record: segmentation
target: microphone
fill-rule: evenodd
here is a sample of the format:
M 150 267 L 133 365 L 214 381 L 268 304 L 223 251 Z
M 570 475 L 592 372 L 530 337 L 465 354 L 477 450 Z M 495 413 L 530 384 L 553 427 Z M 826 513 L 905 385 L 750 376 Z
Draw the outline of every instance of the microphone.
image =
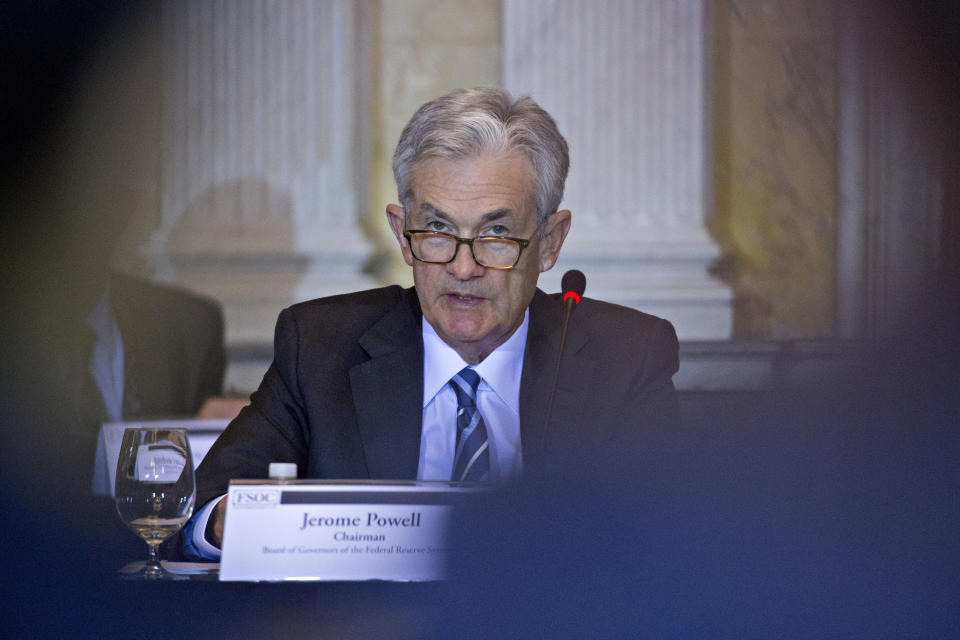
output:
M 573 309 L 579 303 L 586 286 L 586 277 L 580 270 L 569 270 L 562 276 L 561 287 L 563 295 L 564 313 L 560 342 L 553 378 L 546 417 L 542 429 L 542 436 L 545 436 L 551 417 L 565 344 L 568 326 Z
M 561 289 L 563 293 L 563 299 L 567 308 L 567 313 L 566 318 L 568 321 L 572 305 L 569 301 L 573 301 L 578 305 L 586 286 L 586 279 L 584 274 L 578 270 L 569 270 L 563 275 L 561 283 Z

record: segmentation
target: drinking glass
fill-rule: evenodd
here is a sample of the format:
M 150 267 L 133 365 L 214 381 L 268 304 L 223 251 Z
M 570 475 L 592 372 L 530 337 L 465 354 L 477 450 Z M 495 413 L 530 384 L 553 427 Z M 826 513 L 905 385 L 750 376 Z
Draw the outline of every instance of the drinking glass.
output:
M 159 559 L 159 547 L 162 542 L 177 532 L 186 522 L 193 512 L 196 496 L 192 456 L 185 429 L 173 428 L 127 428 L 124 432 L 118 463 L 115 488 L 115 500 L 119 514 L 124 523 L 142 538 L 149 546 L 149 559 L 137 577 L 144 579 L 169 579 L 173 577 L 162 566 Z

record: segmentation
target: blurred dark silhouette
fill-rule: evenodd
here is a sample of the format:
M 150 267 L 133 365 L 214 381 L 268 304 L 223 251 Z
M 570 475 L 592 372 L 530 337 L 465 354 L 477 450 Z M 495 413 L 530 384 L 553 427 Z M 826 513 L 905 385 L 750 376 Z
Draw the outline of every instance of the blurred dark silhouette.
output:
M 465 522 L 452 547 L 462 550 L 451 587 L 439 607 L 445 611 L 443 631 L 462 637 L 948 637 L 960 626 L 956 597 L 960 590 L 960 399 L 957 385 L 958 345 L 954 316 L 939 308 L 914 338 L 885 342 L 851 373 L 805 388 L 732 402 L 703 423 L 685 425 L 672 442 L 638 453 L 633 473 L 606 473 L 607 460 L 583 460 L 585 472 L 557 469 L 556 477 L 492 499 Z
M 3 540 L 14 559 L 4 576 L 23 598 L 4 599 L 12 614 L 70 605 L 90 608 L 97 593 L 89 588 L 115 576 L 121 563 L 141 557 L 142 543 L 122 527 L 110 499 L 90 496 L 96 438 L 100 424 L 107 419 L 193 415 L 207 396 L 221 393 L 224 366 L 223 321 L 219 305 L 192 294 L 111 271 L 112 253 L 135 205 L 144 166 L 119 150 L 144 142 L 134 137 L 141 114 L 124 75 L 99 72 L 95 88 L 79 92 L 80 78 L 88 79 L 95 51 L 118 29 L 146 20 L 137 2 L 12 2 L 0 7 L 0 27 L 5 95 L 2 126 L 4 156 L 0 176 L 0 262 L 4 268 L 0 286 L 0 363 L 0 457 L 5 471 L 0 506 L 16 526 L 4 527 Z M 93 349 L 98 340 L 89 317 L 100 301 L 120 335 L 110 346 L 122 345 L 123 358 L 112 361 L 122 383 L 122 401 L 115 396 L 112 407 L 90 368 Z

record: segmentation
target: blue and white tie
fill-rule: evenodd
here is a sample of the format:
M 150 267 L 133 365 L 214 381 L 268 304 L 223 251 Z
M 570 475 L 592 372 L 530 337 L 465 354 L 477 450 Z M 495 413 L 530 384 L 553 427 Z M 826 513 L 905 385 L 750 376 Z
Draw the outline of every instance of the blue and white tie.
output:
M 479 375 L 472 369 L 468 367 L 463 369 L 450 380 L 450 384 L 456 394 L 458 402 L 457 421 L 457 440 L 452 481 L 473 481 L 482 482 L 488 480 L 490 468 L 490 455 L 485 424 L 476 406 L 476 395 L 480 380 Z

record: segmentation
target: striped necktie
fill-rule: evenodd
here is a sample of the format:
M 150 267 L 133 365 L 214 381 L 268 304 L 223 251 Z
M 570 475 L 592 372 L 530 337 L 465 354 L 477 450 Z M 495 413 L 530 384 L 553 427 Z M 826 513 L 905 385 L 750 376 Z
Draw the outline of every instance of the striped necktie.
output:
M 485 424 L 476 406 L 476 395 L 480 380 L 479 374 L 467 366 L 450 380 L 450 384 L 456 394 L 458 402 L 457 421 L 457 441 L 452 481 L 476 481 L 480 482 L 488 480 L 490 467 L 490 455 Z

